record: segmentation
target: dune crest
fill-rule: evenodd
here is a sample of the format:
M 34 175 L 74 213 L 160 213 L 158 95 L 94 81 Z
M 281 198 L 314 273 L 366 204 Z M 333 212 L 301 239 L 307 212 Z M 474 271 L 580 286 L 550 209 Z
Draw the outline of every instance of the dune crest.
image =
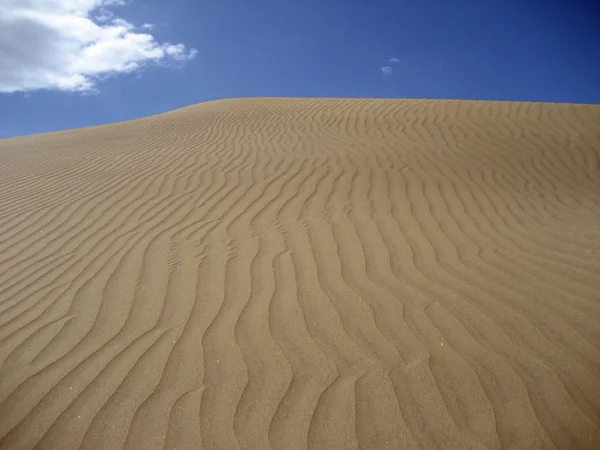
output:
M 0 449 L 197 449 L 384 449 L 600 448 L 600 106 L 527 103 L 418 100 L 244 99 L 204 103 L 137 121 L 0 141 Z

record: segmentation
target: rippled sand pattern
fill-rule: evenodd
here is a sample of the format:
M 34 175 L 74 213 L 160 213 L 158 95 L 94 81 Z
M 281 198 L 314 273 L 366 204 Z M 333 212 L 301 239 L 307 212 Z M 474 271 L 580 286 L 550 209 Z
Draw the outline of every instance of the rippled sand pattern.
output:
M 0 449 L 406 449 L 483 449 L 600 448 L 600 106 L 491 102 L 400 100 L 250 99 L 206 103 L 127 123 L 0 141 Z

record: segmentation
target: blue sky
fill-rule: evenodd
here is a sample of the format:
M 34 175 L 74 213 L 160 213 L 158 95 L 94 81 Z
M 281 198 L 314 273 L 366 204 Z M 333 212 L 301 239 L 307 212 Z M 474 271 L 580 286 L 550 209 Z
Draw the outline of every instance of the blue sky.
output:
M 50 47 L 41 55 L 31 56 L 17 73 L 11 65 L 19 62 L 0 63 L 0 90 L 4 79 L 5 93 L 0 92 L 0 138 L 81 127 L 138 118 L 209 100 L 237 97 L 369 97 L 509 100 L 600 103 L 600 3 L 592 0 L 503 0 L 411 0 L 229 0 L 209 1 L 187 0 L 129 0 L 121 5 L 108 3 L 124 0 L 105 0 L 104 7 L 88 12 L 91 20 L 111 24 L 124 19 L 130 32 L 149 33 L 153 41 L 144 49 L 144 64 L 125 70 L 112 70 L 107 77 L 97 67 L 80 70 L 96 71 L 83 82 L 36 90 L 36 82 L 20 83 L 24 73 L 34 73 L 40 57 L 45 65 L 57 47 Z M 4 45 L 16 59 L 23 52 L 17 47 L 31 36 L 15 19 L 14 42 L 0 41 L 0 61 Z M 92 57 L 76 67 L 88 67 Z M 100 5 L 103 0 L 83 0 Z M 37 0 L 17 0 L 34 4 Z

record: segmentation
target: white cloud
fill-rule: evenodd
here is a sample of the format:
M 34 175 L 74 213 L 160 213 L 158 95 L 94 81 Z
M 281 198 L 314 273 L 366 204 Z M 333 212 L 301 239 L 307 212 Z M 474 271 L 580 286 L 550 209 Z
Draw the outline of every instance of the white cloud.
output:
M 388 60 L 391 63 L 396 64 L 394 63 L 398 63 L 401 61 L 397 58 L 393 57 Z
M 92 91 L 99 80 L 122 73 L 133 72 L 153 63 L 163 65 L 183 63 L 197 56 L 197 51 L 179 43 L 159 42 L 148 32 L 153 28 L 151 24 L 142 25 L 143 32 L 138 32 L 133 24 L 117 16 L 106 8 L 124 4 L 124 0 L 1 0 L 0 11 L 0 93 L 23 92 L 41 89 L 50 89 L 81 92 Z
M 381 72 L 385 75 L 391 75 L 393 70 L 392 71 L 392 67 L 388 66 L 383 66 L 385 67 L 380 67 Z

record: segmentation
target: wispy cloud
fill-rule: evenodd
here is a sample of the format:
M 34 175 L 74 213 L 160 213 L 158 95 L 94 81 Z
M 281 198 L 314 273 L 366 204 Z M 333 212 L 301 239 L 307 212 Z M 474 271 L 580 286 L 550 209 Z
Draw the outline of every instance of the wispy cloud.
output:
M 117 16 L 109 9 L 124 4 L 124 0 L 1 0 L 0 8 L 0 93 L 24 92 L 42 89 L 83 92 L 93 91 L 100 80 L 119 74 L 138 71 L 149 64 L 168 65 L 172 63 L 179 65 L 195 57 L 198 52 L 180 43 L 160 42 L 150 33 L 152 24 L 143 24 L 140 30 L 130 22 Z
M 393 71 L 393 70 L 391 66 L 382 66 L 384 67 L 380 67 L 380 71 L 385 75 L 391 75 Z
M 388 61 L 393 64 L 399 63 L 401 61 L 397 58 L 393 57 L 388 60 Z

